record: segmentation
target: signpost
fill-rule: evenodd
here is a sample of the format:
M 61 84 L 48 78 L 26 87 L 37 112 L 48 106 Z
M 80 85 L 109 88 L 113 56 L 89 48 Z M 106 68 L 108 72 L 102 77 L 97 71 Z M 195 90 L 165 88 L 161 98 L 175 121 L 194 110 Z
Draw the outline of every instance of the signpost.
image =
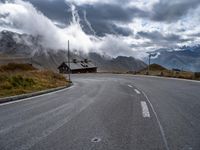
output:
M 148 76 L 150 73 L 150 69 L 151 61 L 151 57 L 154 57 L 158 54 L 154 52 L 155 53 L 147 52 L 149 55 L 149 59 L 148 72 Z

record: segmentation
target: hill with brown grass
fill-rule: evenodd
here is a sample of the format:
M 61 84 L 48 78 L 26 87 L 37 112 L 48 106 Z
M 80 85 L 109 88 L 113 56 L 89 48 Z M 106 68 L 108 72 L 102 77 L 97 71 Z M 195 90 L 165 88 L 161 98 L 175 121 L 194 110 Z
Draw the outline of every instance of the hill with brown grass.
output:
M 29 93 L 48 89 L 64 86 L 70 83 L 65 79 L 65 77 L 59 74 L 46 70 L 39 70 L 35 68 L 30 64 L 24 64 L 8 63 L 10 64 L 0 66 L 0 97 L 12 96 L 16 95 Z
M 148 73 L 148 67 L 144 69 L 137 72 L 136 74 L 143 75 L 145 75 L 160 76 L 167 77 L 178 78 L 187 79 L 196 80 L 200 80 L 200 73 L 196 72 L 197 73 L 186 71 L 176 71 L 168 69 L 160 65 L 156 64 L 152 64 L 149 66 L 149 70 L 150 70 Z

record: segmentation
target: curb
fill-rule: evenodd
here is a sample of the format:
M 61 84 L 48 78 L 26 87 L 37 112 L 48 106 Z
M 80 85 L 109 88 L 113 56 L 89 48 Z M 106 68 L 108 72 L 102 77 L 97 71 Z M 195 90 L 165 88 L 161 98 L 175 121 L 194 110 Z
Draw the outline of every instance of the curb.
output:
M 67 88 L 68 88 L 74 84 L 70 83 L 69 85 L 61 87 L 51 89 L 47 90 L 45 90 L 37 92 L 25 94 L 14 96 L 2 98 L 0 98 L 0 104 L 1 104 L 5 103 L 19 100 L 32 97 L 41 95 L 57 91 Z

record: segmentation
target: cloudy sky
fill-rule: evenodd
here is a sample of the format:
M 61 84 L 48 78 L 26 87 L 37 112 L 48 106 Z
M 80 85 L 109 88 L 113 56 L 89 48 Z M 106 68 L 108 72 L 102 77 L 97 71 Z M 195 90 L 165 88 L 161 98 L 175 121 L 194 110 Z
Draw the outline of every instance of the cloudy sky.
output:
M 62 39 L 69 38 L 72 42 L 72 46 L 74 49 L 83 50 L 84 52 L 95 51 L 115 57 L 119 55 L 134 56 L 138 58 L 144 57 L 146 52 L 162 48 L 177 49 L 184 45 L 193 45 L 200 44 L 200 0 L 29 0 L 25 1 L 19 0 L 14 0 L 10 1 L 0 0 L 0 30 L 8 29 L 9 30 L 21 31 L 36 35 L 41 34 L 44 38 L 44 45 L 49 46 L 52 48 L 62 48 L 67 45 L 63 44 L 67 41 Z M 48 38 L 52 36 L 52 40 Z M 63 47 L 58 46 L 63 45 Z

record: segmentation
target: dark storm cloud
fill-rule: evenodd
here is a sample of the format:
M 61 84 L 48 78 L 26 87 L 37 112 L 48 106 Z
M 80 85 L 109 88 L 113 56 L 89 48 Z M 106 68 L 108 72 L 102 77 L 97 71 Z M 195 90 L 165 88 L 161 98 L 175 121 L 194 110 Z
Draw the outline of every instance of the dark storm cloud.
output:
M 79 10 L 85 10 L 87 12 L 89 19 L 94 20 L 111 21 L 129 22 L 135 17 L 142 17 L 146 16 L 146 13 L 143 11 L 137 8 L 125 8 L 119 5 L 107 4 L 101 4 L 99 3 L 95 5 L 83 5 L 79 7 Z
M 164 35 L 161 33 L 157 31 L 152 31 L 154 32 L 138 32 L 137 35 L 141 36 L 139 37 L 150 39 L 152 41 L 164 41 L 162 40 L 169 41 L 176 41 L 176 42 L 180 40 L 182 38 L 178 35 L 172 34 Z
M 181 17 L 187 14 L 189 10 L 194 9 L 200 5 L 200 0 L 166 0 L 160 0 L 159 2 L 154 5 L 151 19 L 155 20 L 156 21 L 163 21 L 170 22 L 179 20 Z
M 90 22 L 92 25 L 92 26 L 97 33 L 97 35 L 103 36 L 103 35 L 111 33 L 112 34 L 120 34 L 126 36 L 128 36 L 132 34 L 132 32 L 129 28 L 121 27 L 116 26 L 113 22 L 117 22 L 126 23 L 130 22 L 133 18 L 133 15 L 137 16 L 142 15 L 144 15 L 143 11 L 138 10 L 140 9 L 133 8 L 129 9 L 125 9 L 117 5 L 99 4 L 95 5 L 85 5 L 78 7 L 79 12 L 83 11 L 83 10 L 87 12 L 87 18 Z M 80 14 L 81 17 L 82 15 L 82 13 L 78 13 Z
M 96 35 L 101 36 L 105 36 L 105 34 L 116 34 L 124 36 L 128 36 L 133 34 L 132 30 L 128 28 L 123 27 L 119 27 L 114 24 L 113 23 L 108 21 L 109 22 L 104 21 L 92 20 L 94 21 L 90 21 L 92 25 L 92 28 L 95 30 L 96 34 Z M 83 29 L 86 33 L 91 34 L 92 34 L 90 30 L 84 21 L 85 20 L 81 20 L 81 24 L 83 25 Z
M 138 37 L 136 38 L 143 38 L 151 40 L 152 43 L 150 44 L 155 44 L 164 46 L 177 45 L 179 43 L 185 42 L 193 40 L 194 39 L 188 38 L 182 38 L 181 36 L 174 34 L 165 34 L 165 35 L 157 31 L 152 31 L 154 32 L 138 32 L 136 36 Z
M 65 2 L 64 0 L 29 0 L 33 5 L 45 15 L 49 18 L 56 21 L 63 23 L 68 23 L 70 22 L 71 14 L 69 11 L 70 8 L 69 7 Z
M 198 33 L 191 34 L 188 36 L 195 37 L 200 37 L 200 32 Z
M 125 22 L 129 22 L 132 20 L 133 16 L 144 16 L 145 14 L 144 12 L 136 8 L 134 8 L 126 9 L 118 5 L 104 4 L 97 3 L 96 5 L 85 5 L 77 6 L 77 9 L 80 16 L 82 26 L 83 25 L 84 32 L 90 33 L 90 32 L 85 22 L 84 23 L 83 11 L 87 11 L 87 18 L 96 32 L 98 36 L 103 36 L 106 34 L 119 34 L 125 36 L 132 34 L 130 29 L 128 28 L 124 28 L 116 26 L 113 22 L 114 21 Z M 32 3 L 32 4 L 48 17 L 54 20 L 68 25 L 71 20 L 71 16 L 70 9 L 67 5 L 64 0 L 52 1 L 28 0 Z
M 108 4 L 109 3 L 96 3 L 89 5 L 90 4 L 85 4 L 77 6 L 79 11 L 85 10 L 87 12 L 89 20 L 93 21 L 97 19 L 101 21 L 106 21 L 105 24 L 109 21 L 114 21 L 129 22 L 135 17 L 147 18 L 148 19 L 160 22 L 171 22 L 179 20 L 182 17 L 187 14 L 189 10 L 194 9 L 200 5 L 200 0 L 161 0 L 158 2 L 154 4 L 152 11 L 148 12 L 135 7 L 130 8 L 124 7 L 124 4 L 128 4 L 131 0 L 119 1 L 121 0 L 115 0 L 117 1 L 112 1 Z M 66 11 L 70 9 L 69 8 L 66 4 L 65 0 L 28 0 L 32 3 L 40 10 L 46 15 L 52 19 L 61 21 L 62 22 L 66 22 L 66 20 L 68 20 L 70 14 Z
M 112 26 L 112 27 L 115 31 L 115 33 L 118 33 L 124 36 L 128 36 L 133 35 L 133 31 L 131 29 L 123 27 L 119 27 L 115 25 Z
M 161 22 L 165 24 L 168 24 L 172 22 L 175 22 L 180 19 L 187 15 L 190 10 L 197 8 L 200 4 L 200 0 L 161 0 L 153 5 L 152 10 L 144 10 L 140 9 L 135 6 L 127 7 L 123 4 L 129 4 L 130 0 L 120 1 L 122 0 L 112 0 L 107 3 L 102 3 L 100 2 L 89 4 L 84 3 L 76 6 L 76 10 L 77 9 L 80 16 L 82 26 L 84 31 L 89 34 L 93 34 L 84 19 L 84 10 L 87 14 L 87 19 L 91 24 L 92 27 L 95 31 L 98 36 L 105 36 L 105 34 L 117 34 L 125 36 L 129 36 L 133 34 L 131 30 L 127 27 L 121 27 L 117 26 L 117 23 L 123 24 L 127 24 L 131 22 L 135 18 L 140 18 L 150 20 L 150 21 Z M 56 21 L 61 23 L 68 24 L 71 20 L 71 14 L 69 6 L 66 4 L 65 0 L 28 0 L 45 15 L 49 18 Z M 135 38 L 146 38 L 152 41 L 148 43 L 144 43 L 144 45 L 139 45 L 146 47 L 154 44 L 159 45 L 167 46 L 183 42 L 192 41 L 195 36 L 195 34 L 189 38 L 184 39 L 181 35 L 176 35 L 181 32 L 185 32 L 185 28 L 177 30 L 174 34 L 167 34 L 161 33 L 157 31 L 151 32 L 139 32 Z

